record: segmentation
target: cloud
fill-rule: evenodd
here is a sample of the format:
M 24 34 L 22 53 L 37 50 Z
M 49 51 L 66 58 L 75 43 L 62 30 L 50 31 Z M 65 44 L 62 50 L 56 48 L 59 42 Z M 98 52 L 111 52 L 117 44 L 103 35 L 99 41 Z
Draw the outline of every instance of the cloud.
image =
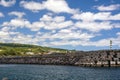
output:
M 80 29 L 78 28 L 80 27 L 71 28 L 73 27 L 66 27 L 58 30 L 53 33 L 52 31 L 48 32 L 42 32 L 38 31 L 39 27 L 37 30 L 36 26 L 41 25 L 39 21 L 37 22 L 30 23 L 30 22 L 26 20 L 25 22 L 24 19 L 15 19 L 13 20 L 17 20 L 16 21 L 12 21 L 12 19 L 8 25 L 11 25 L 16 27 L 20 27 L 20 25 L 21 24 L 22 24 L 21 26 L 24 26 L 24 28 L 27 24 L 29 27 L 29 29 L 35 30 L 36 28 L 37 33 L 33 35 L 20 33 L 21 32 L 16 32 L 15 30 L 11 31 L 11 27 L 9 30 L 9 26 L 6 27 L 4 26 L 1 30 L 0 28 L 0 39 L 1 39 L 0 41 L 5 42 L 23 43 L 26 44 L 37 44 L 45 46 L 63 46 L 67 45 L 76 46 L 96 46 L 98 47 L 109 46 L 109 40 L 112 40 L 113 41 L 113 45 L 119 45 L 120 47 L 119 43 L 120 37 L 119 33 L 116 33 L 117 37 L 118 36 L 117 38 L 113 38 L 101 39 L 97 41 L 92 41 L 90 40 L 94 38 L 99 35 L 96 35 L 98 34 L 84 32 Z M 63 22 L 65 19 L 62 18 L 62 16 L 55 16 L 57 17 L 52 17 L 52 19 L 48 19 L 47 21 L 55 20 L 57 19 L 58 21 L 56 22 Z M 99 24 L 100 28 L 102 26 L 103 25 L 99 23 L 97 24 L 92 26 L 95 26 Z M 104 24 L 109 25 L 109 22 L 104 22 L 106 23 L 102 23 Z M 99 27 L 95 28 L 94 30 L 98 30 L 96 29 L 99 28 Z M 84 23 L 84 25 L 88 24 L 89 23 Z M 43 22 L 45 19 L 42 18 Z M 89 27 L 91 27 L 91 26 L 86 25 Z M 45 40 L 49 40 L 48 42 Z M 57 28 L 53 29 L 56 30 L 56 29 Z M 34 23 L 34 28 L 33 26 Z M 90 23 L 89 25 L 91 25 Z M 91 29 L 93 28 L 89 28 Z M 103 27 L 102 29 L 104 29 Z M 17 21 L 18 20 L 18 23 Z M 4 24 L 5 25 L 5 22 Z M 15 23 L 17 24 L 14 24 Z
M 12 42 L 13 37 L 12 36 L 18 33 L 16 32 L 10 31 L 9 27 L 1 27 L 0 30 L 0 42 Z
M 7 14 L 12 15 L 19 17 L 17 18 L 21 18 L 26 14 L 24 12 L 13 11 Z
M 111 38 L 103 39 L 96 41 L 92 42 L 92 41 L 85 42 L 87 43 L 82 45 L 85 46 L 90 46 L 103 47 L 111 45 L 110 44 L 110 42 L 108 41 L 112 40 L 113 44 L 112 43 L 113 46 L 117 45 L 120 46 L 120 41 L 119 43 L 120 37 L 119 35 L 117 38 Z
M 72 17 L 72 19 L 81 20 L 85 21 L 89 21 L 102 20 L 100 21 L 107 20 L 120 20 L 120 14 L 119 13 L 114 15 L 111 14 L 111 12 L 100 12 L 96 13 L 88 12 L 84 12 L 79 14 L 74 14 Z
M 20 33 L 16 35 L 15 35 L 12 40 L 14 43 L 18 43 L 29 44 L 36 44 L 37 42 L 33 40 L 35 39 L 33 35 L 28 35 L 27 33 L 27 35 Z
M 44 6 L 47 7 L 45 8 L 56 13 L 64 12 L 69 13 L 75 13 L 76 11 L 77 10 L 73 9 L 70 8 L 65 0 L 46 0 L 48 1 L 44 2 Z
M 37 33 L 34 35 L 24 34 L 19 32 L 8 30 L 10 31 L 4 31 L 4 29 L 1 29 L 0 32 L 0 41 L 3 42 L 12 42 L 17 43 L 32 44 L 37 44 L 47 46 L 63 46 L 67 45 L 76 46 L 91 46 L 102 47 L 109 46 L 109 41 L 112 40 L 113 42 L 113 46 L 118 45 L 116 46 L 120 46 L 120 41 L 119 43 L 120 38 L 120 34 L 119 32 L 115 34 L 118 36 L 116 38 L 112 38 L 111 36 L 111 38 L 101 39 L 97 41 L 91 41 L 91 38 L 97 37 L 96 36 L 95 34 L 91 34 L 85 33 L 81 31 L 82 32 L 76 32 L 72 30 L 69 27 L 68 29 L 64 29 L 59 31 L 59 32 L 54 34 L 50 33 L 43 33 L 37 32 L 41 34 L 37 34 Z M 51 40 L 48 42 L 46 42 L 46 40 Z
M 46 1 L 41 2 L 43 3 L 32 1 L 22 1 L 21 0 L 20 5 L 26 9 L 30 10 L 34 12 L 39 12 L 40 10 L 44 10 L 45 9 L 51 11 L 55 13 L 62 13 L 60 12 L 69 13 L 75 13 L 79 10 L 75 9 L 72 9 L 70 8 L 65 0 L 48 0 Z M 31 5 L 32 5 L 32 6 L 31 7 Z M 61 9 L 61 7 L 62 7 L 62 8 Z
M 2 26 L 1 31 L 6 32 L 10 30 L 12 28 L 8 27 L 3 27 Z
M 0 34 L 0 38 L 2 39 L 0 40 L 1 42 L 13 42 L 13 43 L 22 43 L 22 44 L 37 44 L 37 42 L 34 41 L 34 38 L 33 39 L 31 35 L 25 35 L 26 34 L 18 33 L 18 32 L 9 32 L 9 33 L 6 33 L 6 32 L 2 32 L 2 33 L 5 33 L 4 35 L 1 36 Z M 15 33 L 15 34 L 12 34 Z M 0 32 L 1 33 L 1 32 Z M 10 33 L 11 33 L 11 34 Z M 12 37 L 11 37 L 12 36 Z
M 120 8 L 120 4 L 112 4 L 114 5 L 104 6 L 105 5 L 98 6 L 94 6 L 100 11 L 111 11 L 116 10 Z
M 120 36 L 120 32 L 119 32 L 117 33 L 115 34 L 119 36 Z
M 120 23 L 114 23 L 111 25 L 115 27 L 113 28 L 120 28 Z
M 42 36 L 41 37 L 45 39 L 49 39 L 54 40 L 55 39 L 68 40 L 76 39 L 83 40 L 89 40 L 89 39 L 94 37 L 94 35 L 92 34 L 85 33 L 81 32 L 77 32 L 73 31 L 68 28 L 69 29 L 65 29 L 61 30 L 58 32 L 54 34 L 50 33 L 47 33 Z
M 45 25 L 42 25 L 42 22 L 37 21 L 39 22 L 34 22 L 32 23 L 26 19 L 22 18 L 18 18 L 21 17 L 21 15 L 19 15 L 19 17 L 14 19 L 12 19 L 8 22 L 3 22 L 2 26 L 5 27 L 11 27 L 11 29 L 15 29 L 19 27 L 21 28 L 25 28 L 25 27 L 31 30 L 32 31 L 36 31 L 41 30 L 39 29 Z
M 109 30 L 113 28 L 112 24 L 111 23 L 107 21 L 108 22 L 104 21 L 106 22 L 91 22 L 79 21 L 80 22 L 76 22 L 75 25 L 77 27 L 81 29 L 85 29 L 93 32 L 98 32 L 102 30 Z
M 8 33 L 4 31 L 0 31 L 0 37 L 4 37 L 8 36 Z
M 28 25 L 30 25 L 30 22 L 28 20 L 20 18 L 14 18 L 16 19 L 12 19 L 8 22 L 3 22 L 2 27 L 9 27 L 13 30 L 19 28 L 17 27 L 23 28 L 27 26 Z
M 18 43 L 31 44 L 37 44 L 36 38 L 33 37 L 36 35 L 31 35 L 18 32 L 14 30 L 10 29 L 10 27 L 6 26 L 8 27 L 2 27 L 0 30 L 0 42 L 5 42 L 10 43 L 8 42 L 13 43 Z M 38 41 L 40 41 L 39 39 Z
M 16 0 L 6 0 L 8 1 L 4 0 L 0 0 L 0 5 L 5 6 L 3 7 L 8 7 L 13 6 L 16 2 Z
M 0 12 L 0 17 L 4 17 L 4 14 Z
M 22 17 L 21 13 L 19 14 L 20 15 L 14 13 L 14 12 L 8 14 L 12 15 L 13 13 L 18 16 L 19 17 L 14 19 L 12 19 L 8 22 L 3 22 L 2 26 L 10 26 L 14 29 L 19 28 L 17 27 L 24 28 L 25 27 L 31 30 L 32 31 L 38 31 L 42 28 L 44 28 L 46 30 L 51 30 L 60 29 L 64 28 L 69 27 L 74 24 L 73 23 L 73 22 L 69 20 L 68 21 L 64 19 L 66 18 L 63 16 L 56 16 L 48 15 L 46 14 L 41 17 L 39 21 L 31 22 L 26 19 L 22 18 L 18 18 L 20 17 Z
M 119 21 L 120 19 L 120 14 L 119 13 L 117 14 L 112 15 L 112 13 L 110 12 L 100 12 L 96 13 L 88 12 L 81 12 L 83 13 L 75 14 L 70 18 L 78 20 L 78 22 L 77 20 L 74 26 L 79 27 L 77 28 L 88 30 L 94 32 L 98 32 L 102 30 L 109 30 L 113 28 L 119 28 L 119 24 L 120 25 L 118 22 L 112 22 L 115 21 Z
M 112 40 L 113 44 L 111 45 L 115 46 L 119 46 L 120 48 L 120 43 L 119 39 L 120 41 L 120 36 L 116 37 L 118 38 L 112 38 L 100 39 L 97 41 L 83 40 L 78 39 L 76 40 L 63 40 L 65 39 L 57 41 L 52 41 L 48 43 L 44 43 L 44 45 L 49 46 L 63 46 L 67 45 L 76 46 L 88 46 L 101 47 L 105 47 L 110 45 L 109 41 Z
M 67 28 L 65 27 L 69 27 L 74 24 L 73 23 L 71 20 L 69 20 L 67 22 L 67 19 L 66 21 L 64 16 L 55 16 L 55 17 L 48 15 L 44 15 L 42 16 L 44 17 L 40 18 L 40 22 L 43 22 L 44 24 L 44 29 L 51 30 L 58 29 Z
M 82 41 L 86 42 L 84 41 L 89 41 L 90 39 L 95 37 L 97 34 L 95 34 L 83 32 L 79 30 L 75 30 L 70 28 L 65 28 L 67 29 L 61 29 L 54 33 L 50 32 L 45 32 L 47 33 L 43 32 L 45 33 L 41 33 L 37 35 L 36 36 L 37 40 L 41 40 L 42 42 L 41 41 L 42 44 L 40 45 L 49 46 L 63 46 L 68 45 L 75 46 L 79 44 L 78 42 Z M 46 42 L 46 39 L 48 41 L 49 39 L 49 42 Z
M 39 21 L 37 22 L 32 22 L 34 23 L 27 22 L 29 23 L 24 26 L 28 28 L 32 31 L 38 31 L 42 28 L 44 27 L 44 23 Z
M 37 12 L 44 9 L 44 7 L 41 3 L 32 1 L 27 2 L 29 1 L 22 1 L 21 0 L 20 5 L 26 9 L 30 10 L 34 12 Z M 31 5 L 32 5 L 32 6 L 31 7 Z
M 75 25 L 73 25 L 81 29 L 86 30 L 93 32 L 98 32 L 102 30 L 110 30 L 114 28 L 120 28 L 119 26 L 120 24 L 118 23 L 120 19 L 120 14 L 119 13 L 117 14 L 112 15 L 112 13 L 110 12 L 100 12 L 96 13 L 88 12 L 81 12 L 83 13 L 75 14 L 70 18 L 75 19 L 79 21 L 76 21 Z M 117 22 L 114 22 L 115 21 Z
M 64 22 L 65 21 L 65 17 L 63 16 L 57 16 L 53 18 L 52 15 L 44 14 L 46 15 L 42 15 L 44 16 L 40 18 L 40 22 L 41 21 L 47 22 L 45 21 L 50 22 L 48 21 L 52 22 L 50 21 L 59 22 Z
M 43 15 L 40 19 L 40 21 L 38 21 L 34 22 L 29 25 L 30 24 L 27 25 L 25 25 L 33 31 L 37 31 L 41 29 L 42 28 L 46 30 L 51 30 L 62 29 L 67 27 L 71 27 L 69 26 L 73 25 L 73 22 L 69 20 L 70 21 L 66 21 L 64 16 L 54 16 L 54 17 L 49 15 L 45 15 L 47 14 Z

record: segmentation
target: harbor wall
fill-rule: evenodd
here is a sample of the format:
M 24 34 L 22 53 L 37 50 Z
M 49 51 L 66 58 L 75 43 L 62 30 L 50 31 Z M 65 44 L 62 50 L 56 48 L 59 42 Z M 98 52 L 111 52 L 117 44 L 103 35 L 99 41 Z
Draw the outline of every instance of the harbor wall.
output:
M 120 66 L 120 50 L 103 50 L 99 51 L 83 51 L 69 52 L 65 54 L 61 53 L 46 54 L 33 56 L 12 56 L 14 57 L 10 56 L 0 57 L 0 64 L 35 64 L 50 65 L 48 64 L 53 65 L 70 65 L 77 66 L 92 67 L 105 67 Z

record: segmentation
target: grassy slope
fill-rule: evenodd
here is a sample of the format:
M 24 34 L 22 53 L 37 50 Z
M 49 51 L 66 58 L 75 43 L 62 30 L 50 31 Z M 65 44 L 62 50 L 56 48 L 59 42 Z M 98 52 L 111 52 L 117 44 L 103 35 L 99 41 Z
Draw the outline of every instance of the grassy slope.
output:
M 45 47 L 34 45 L 25 44 L 13 43 L 0 43 L 0 56 L 4 56 L 2 55 L 6 56 L 13 55 L 11 56 L 16 55 L 26 55 L 26 52 L 33 52 L 35 54 L 41 54 L 39 53 L 44 54 L 50 52 L 57 52 L 64 53 L 67 51 L 64 49 L 55 48 Z

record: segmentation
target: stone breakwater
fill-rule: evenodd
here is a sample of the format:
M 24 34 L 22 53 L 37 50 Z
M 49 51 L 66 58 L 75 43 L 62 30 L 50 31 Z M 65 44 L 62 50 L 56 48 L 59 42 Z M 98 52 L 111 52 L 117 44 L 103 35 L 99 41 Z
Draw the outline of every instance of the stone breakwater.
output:
M 105 67 L 120 66 L 120 50 L 102 50 L 98 51 L 79 51 L 72 53 L 69 52 L 65 54 L 61 53 L 57 53 L 47 54 L 35 56 L 19 57 L 21 56 L 7 57 L 0 57 L 0 64 L 35 64 L 50 65 L 48 64 L 53 65 L 70 65 L 79 66 L 94 67 Z

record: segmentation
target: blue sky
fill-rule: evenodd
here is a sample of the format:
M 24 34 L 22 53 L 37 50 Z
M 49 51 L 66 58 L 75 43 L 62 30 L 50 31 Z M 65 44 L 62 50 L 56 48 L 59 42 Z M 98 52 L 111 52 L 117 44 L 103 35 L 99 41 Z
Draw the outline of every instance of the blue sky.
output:
M 0 0 L 0 42 L 14 43 L 33 44 L 43 46 L 47 46 L 51 47 L 68 49 L 85 50 L 92 50 L 109 49 L 109 41 L 112 40 L 113 42 L 113 49 L 120 49 L 120 0 Z

